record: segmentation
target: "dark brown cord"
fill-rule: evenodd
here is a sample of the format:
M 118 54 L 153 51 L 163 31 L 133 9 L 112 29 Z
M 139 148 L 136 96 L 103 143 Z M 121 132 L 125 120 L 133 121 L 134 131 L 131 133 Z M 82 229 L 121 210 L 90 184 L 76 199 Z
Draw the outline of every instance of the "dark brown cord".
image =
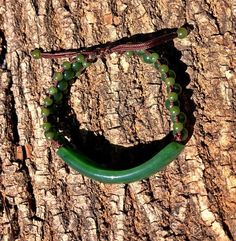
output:
M 67 57 L 71 58 L 76 56 L 79 52 L 80 53 L 87 56 L 87 57 L 95 55 L 98 56 L 105 56 L 103 55 L 114 53 L 114 52 L 121 53 L 128 51 L 135 51 L 151 49 L 152 48 L 159 45 L 170 41 L 177 37 L 177 33 L 176 32 L 172 32 L 172 33 L 165 34 L 161 36 L 148 40 L 142 43 L 132 43 L 120 44 L 116 46 L 113 46 L 110 44 L 103 47 L 99 47 L 94 49 L 95 50 L 81 50 L 68 52 L 48 53 L 42 53 L 41 57 L 46 58 L 58 58 Z

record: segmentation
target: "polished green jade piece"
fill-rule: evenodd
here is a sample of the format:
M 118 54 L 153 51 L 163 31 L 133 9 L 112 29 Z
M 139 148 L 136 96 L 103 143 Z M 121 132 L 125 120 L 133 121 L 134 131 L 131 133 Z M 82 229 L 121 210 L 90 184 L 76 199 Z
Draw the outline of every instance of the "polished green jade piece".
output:
M 71 148 L 67 146 L 63 146 L 58 149 L 57 154 L 70 166 L 84 175 L 101 182 L 108 183 L 128 183 L 133 182 L 147 178 L 161 170 L 165 167 L 180 154 L 184 147 L 184 145 L 177 142 L 171 142 L 166 146 L 158 153 L 149 160 L 135 167 L 123 170 L 115 170 L 102 167 L 96 162 L 91 160 L 86 156 L 80 152 Z

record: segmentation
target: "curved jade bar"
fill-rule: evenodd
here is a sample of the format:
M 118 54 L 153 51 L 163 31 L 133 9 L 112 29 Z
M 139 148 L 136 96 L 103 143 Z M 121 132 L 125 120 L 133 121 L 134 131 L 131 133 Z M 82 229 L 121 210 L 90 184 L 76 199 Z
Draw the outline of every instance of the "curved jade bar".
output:
M 78 171 L 82 174 L 95 180 L 105 183 L 129 183 L 148 178 L 164 168 L 180 154 L 184 147 L 184 145 L 173 141 L 167 145 L 159 152 L 149 160 L 135 167 L 129 169 L 121 170 L 117 170 L 107 169 L 98 165 L 97 163 L 91 160 L 80 152 L 76 151 L 70 147 L 66 146 L 63 146 L 58 149 L 57 154 L 70 166 L 74 169 Z

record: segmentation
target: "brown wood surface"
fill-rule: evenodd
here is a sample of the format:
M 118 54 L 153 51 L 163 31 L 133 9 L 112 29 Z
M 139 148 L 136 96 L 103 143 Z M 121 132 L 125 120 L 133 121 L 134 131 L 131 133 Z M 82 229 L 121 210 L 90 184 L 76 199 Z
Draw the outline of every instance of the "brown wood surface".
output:
M 223 241 L 236 240 L 236 158 L 235 129 L 236 45 L 235 38 L 236 2 L 232 0 L 193 0 L 187 1 L 119 0 L 115 1 L 99 0 L 94 1 L 82 0 L 18 0 L 0 0 L 0 50 L 1 54 L 0 91 L 0 240 L 40 241 L 45 240 L 84 240 L 88 241 L 105 240 L 117 241 L 128 240 L 210 240 Z M 160 50 L 168 59 L 185 87 L 183 93 L 182 105 L 188 115 L 191 138 L 181 155 L 164 170 L 145 180 L 126 185 L 111 185 L 98 183 L 82 176 L 77 172 L 69 168 L 56 156 L 54 147 L 46 141 L 42 130 L 41 105 L 51 81 L 51 77 L 61 61 L 41 60 L 37 61 L 30 58 L 30 51 L 36 47 L 40 47 L 48 51 L 84 47 L 118 40 L 124 37 L 176 28 L 186 23 L 192 25 L 193 29 L 186 40 L 176 40 Z M 103 155 L 107 158 L 137 156 L 149 156 L 148 145 L 152 152 L 171 127 L 168 114 L 164 107 L 165 93 L 160 79 L 152 67 L 140 63 L 136 58 L 129 60 L 125 57 L 112 54 L 92 65 L 88 72 L 75 83 L 71 90 L 69 108 L 74 111 L 71 117 L 75 123 L 65 123 L 65 129 L 72 133 L 77 133 L 74 137 L 84 150 L 101 159 Z M 33 148 L 32 158 L 16 161 L 14 151 L 16 146 L 30 143 Z

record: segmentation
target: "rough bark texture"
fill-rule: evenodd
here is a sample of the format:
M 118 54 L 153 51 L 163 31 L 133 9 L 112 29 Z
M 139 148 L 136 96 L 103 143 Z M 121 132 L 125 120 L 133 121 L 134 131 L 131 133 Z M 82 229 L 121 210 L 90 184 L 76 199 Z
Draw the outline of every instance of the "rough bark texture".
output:
M 0 199 L 0 240 L 89 240 L 211 240 L 223 241 L 236 240 L 236 168 L 235 119 L 236 55 L 235 32 L 236 3 L 231 0 L 176 0 L 162 0 L 158 1 L 148 0 L 99 0 L 95 1 L 83 0 L 18 0 L 0 0 L 0 49 L 1 53 L 0 88 L 0 169 L 1 174 Z M 182 154 L 164 170 L 149 179 L 127 185 L 109 185 L 96 182 L 84 177 L 64 164 L 55 154 L 55 149 L 45 140 L 41 126 L 42 122 L 40 106 L 50 84 L 53 71 L 57 69 L 59 62 L 49 60 L 35 61 L 30 56 L 30 51 L 36 47 L 40 47 L 46 50 L 70 49 L 110 42 L 139 33 L 147 33 L 178 27 L 186 23 L 191 24 L 194 29 L 186 40 L 176 40 L 160 50 L 172 60 L 171 65 L 183 81 L 185 110 L 190 118 L 190 132 L 192 136 Z M 77 81 L 71 89 L 70 107 L 74 112 L 72 118 L 76 121 L 78 139 L 84 151 L 99 157 L 129 156 L 137 157 L 140 153 L 134 151 L 136 146 L 144 149 L 146 156 L 151 153 L 170 129 L 170 119 L 164 107 L 165 94 L 160 80 L 153 69 L 135 59 L 130 60 L 113 54 L 104 60 L 100 60 L 88 70 L 87 74 Z M 15 145 L 24 145 L 29 142 L 34 149 L 31 159 L 16 161 L 14 155 Z

